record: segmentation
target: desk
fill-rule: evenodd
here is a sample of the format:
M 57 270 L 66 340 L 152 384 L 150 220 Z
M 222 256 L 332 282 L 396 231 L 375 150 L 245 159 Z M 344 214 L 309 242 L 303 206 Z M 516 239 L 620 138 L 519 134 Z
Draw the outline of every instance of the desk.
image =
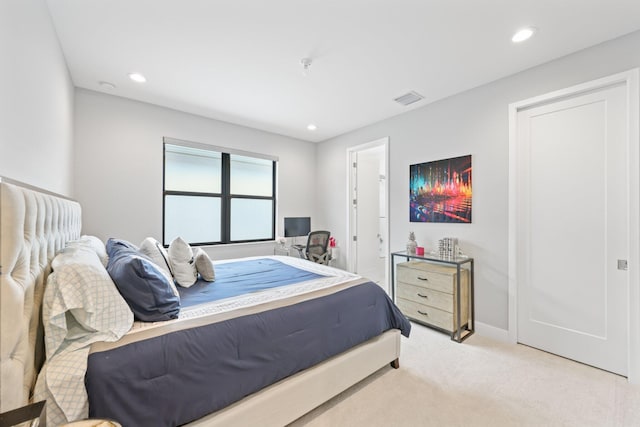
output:
M 337 267 L 338 260 L 339 256 L 339 249 L 338 245 L 333 247 L 329 247 L 328 249 L 330 252 L 330 256 L 328 265 L 335 267 Z
M 417 322 L 441 331 L 451 334 L 451 339 L 460 343 L 475 332 L 474 300 L 474 258 L 444 258 L 431 254 L 422 255 L 408 254 L 404 251 L 391 253 L 391 262 L 392 298 L 406 316 Z M 406 262 L 397 263 L 398 258 Z
M 300 253 L 298 250 L 298 248 L 303 251 L 306 246 L 304 245 L 293 245 L 289 246 L 277 243 L 274 246 L 274 255 L 279 255 L 296 257 L 300 257 Z
M 289 246 L 277 243 L 274 246 L 274 255 L 290 256 L 295 257 L 301 257 L 297 248 L 304 252 L 306 245 L 293 245 Z M 330 254 L 329 256 L 328 265 L 335 266 L 334 264 L 337 262 L 339 247 L 329 247 L 328 250 Z

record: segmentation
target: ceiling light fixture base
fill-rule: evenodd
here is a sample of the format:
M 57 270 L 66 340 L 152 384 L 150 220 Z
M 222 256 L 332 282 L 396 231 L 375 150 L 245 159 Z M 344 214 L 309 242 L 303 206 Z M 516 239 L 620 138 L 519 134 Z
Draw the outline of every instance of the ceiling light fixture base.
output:
M 307 57 L 300 59 L 300 63 L 303 68 L 302 74 L 305 76 L 307 76 L 309 72 L 310 68 L 312 64 L 312 59 Z

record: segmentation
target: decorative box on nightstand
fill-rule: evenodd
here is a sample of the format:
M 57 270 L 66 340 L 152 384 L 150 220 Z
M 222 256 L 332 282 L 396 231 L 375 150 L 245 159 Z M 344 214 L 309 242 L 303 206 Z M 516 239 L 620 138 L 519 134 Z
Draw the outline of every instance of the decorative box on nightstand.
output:
M 450 334 L 453 341 L 461 342 L 473 333 L 475 328 L 474 321 L 473 258 L 461 258 L 449 259 L 428 255 L 415 255 L 404 252 L 393 252 L 391 258 L 392 278 L 393 282 L 392 291 L 395 302 L 405 316 L 419 323 Z M 405 262 L 397 262 L 404 257 Z

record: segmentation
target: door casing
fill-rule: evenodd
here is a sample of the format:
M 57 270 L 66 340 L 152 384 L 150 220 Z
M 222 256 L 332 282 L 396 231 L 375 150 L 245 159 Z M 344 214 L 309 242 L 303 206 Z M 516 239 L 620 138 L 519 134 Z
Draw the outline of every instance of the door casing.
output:
M 357 255 L 356 257 L 357 246 L 353 239 L 353 237 L 357 231 L 353 206 L 353 201 L 355 197 L 355 175 L 353 165 L 357 152 L 380 146 L 384 146 L 385 166 L 385 204 L 386 228 L 385 232 L 386 236 L 386 240 L 384 243 L 384 250 L 388 260 L 385 264 L 385 289 L 390 295 L 389 274 L 389 264 L 388 259 L 390 251 L 389 243 L 390 237 L 389 198 L 389 137 L 384 137 L 379 139 L 363 144 L 347 148 L 347 174 L 348 178 L 347 199 L 347 228 L 348 244 L 345 245 L 347 250 L 346 256 L 347 260 L 347 267 L 349 271 L 354 272 L 356 267 Z

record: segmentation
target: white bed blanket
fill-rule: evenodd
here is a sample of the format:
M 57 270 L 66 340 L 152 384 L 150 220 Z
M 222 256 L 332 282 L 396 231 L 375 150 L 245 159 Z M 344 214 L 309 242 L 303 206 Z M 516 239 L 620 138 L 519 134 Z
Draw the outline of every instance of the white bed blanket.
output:
M 53 272 L 49 275 L 43 301 L 43 319 L 47 360 L 38 377 L 34 393 L 34 400 L 47 400 L 47 422 L 55 426 L 63 424 L 69 421 L 88 417 L 88 406 L 84 380 L 89 349 L 91 344 L 98 341 L 116 341 L 129 331 L 133 323 L 133 314 L 118 291 L 98 256 L 93 250 L 81 247 L 67 248 L 53 259 L 52 266 Z

